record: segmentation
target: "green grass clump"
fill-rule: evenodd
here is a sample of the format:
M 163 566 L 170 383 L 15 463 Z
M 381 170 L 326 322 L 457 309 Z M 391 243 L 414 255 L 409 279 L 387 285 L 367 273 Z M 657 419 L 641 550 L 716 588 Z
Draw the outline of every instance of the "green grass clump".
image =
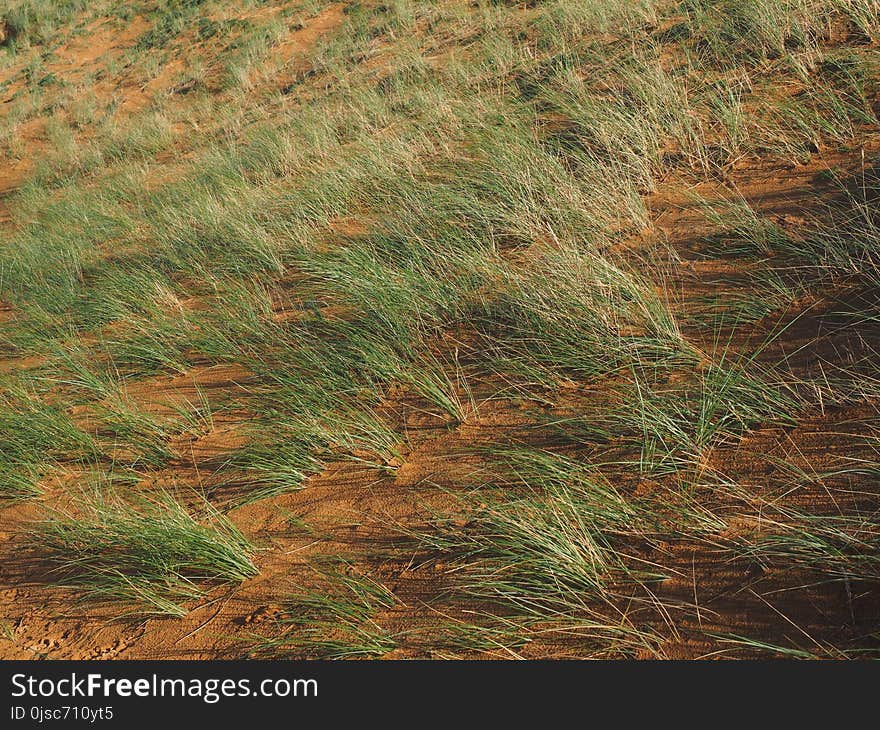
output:
M 279 621 L 282 632 L 281 636 L 257 640 L 251 654 L 258 657 L 296 657 L 333 659 L 378 657 L 397 648 L 399 638 L 376 622 L 377 613 L 395 606 L 396 598 L 384 585 L 343 562 L 339 565 L 323 565 L 317 566 L 326 584 L 321 590 L 299 592 L 286 601 L 283 614 Z
M 768 566 L 780 566 L 805 568 L 837 580 L 876 580 L 880 574 L 880 562 L 877 558 L 880 535 L 875 521 L 871 517 L 834 516 L 787 514 L 785 522 L 780 521 L 762 526 L 763 530 L 752 539 L 742 541 L 741 553 Z
M 720 231 L 709 238 L 708 252 L 720 255 L 766 257 L 780 261 L 780 271 L 796 269 L 801 272 L 801 281 L 821 282 L 847 280 L 856 281 L 869 288 L 876 288 L 880 282 L 880 263 L 876 254 L 880 231 L 875 211 L 880 195 L 880 181 L 876 168 L 869 168 L 845 181 L 833 174 L 834 192 L 832 199 L 805 213 L 803 224 L 797 230 L 789 231 L 760 215 L 741 195 L 735 194 L 725 201 L 699 201 L 706 218 Z
M 603 256 L 570 248 L 544 254 L 537 265 L 525 270 L 503 270 L 498 295 L 486 298 L 477 314 L 478 324 L 489 354 L 494 354 L 500 362 L 520 361 L 536 370 L 549 370 L 587 380 L 627 367 L 636 362 L 687 361 L 692 355 L 667 307 L 652 285 L 633 272 Z
M 484 490 L 475 496 L 469 529 L 464 531 L 451 527 L 423 537 L 427 545 L 444 553 L 443 560 L 460 566 L 456 584 L 465 595 L 501 604 L 531 617 L 550 619 L 556 614 L 570 616 L 587 609 L 592 601 L 607 602 L 615 582 L 627 572 L 619 551 L 623 537 L 643 534 L 648 525 L 638 507 L 596 471 L 563 457 L 540 451 L 518 450 L 495 453 L 496 464 L 503 465 L 518 492 L 497 493 Z
M 7 463 L 0 467 L 0 500 L 14 502 L 39 496 L 41 492 L 38 483 L 38 476 L 32 465 L 19 463 L 10 460 L 12 463 Z
M 162 48 L 176 38 L 196 12 L 205 2 L 205 0 L 160 0 L 152 10 L 152 26 L 138 41 L 137 48 L 143 50 Z
M 236 583 L 258 574 L 252 560 L 253 547 L 228 519 L 206 504 L 194 512 L 168 494 L 131 501 L 100 493 L 78 501 L 71 513 L 55 512 L 46 520 L 35 525 L 31 543 L 35 551 L 46 559 L 58 580 L 81 591 L 89 598 L 121 600 L 137 604 L 134 612 L 183 616 L 187 612 L 182 603 L 203 596 L 202 583 Z
M 536 449 L 506 447 L 490 451 L 498 480 L 464 498 L 461 514 L 435 518 L 432 528 L 415 534 L 425 551 L 448 567 L 452 605 L 482 605 L 485 621 L 476 622 L 460 640 L 472 649 L 495 636 L 498 620 L 507 627 L 503 646 L 516 646 L 513 637 L 537 640 L 555 632 L 557 641 L 575 640 L 581 652 L 599 656 L 607 651 L 621 656 L 640 649 L 654 651 L 656 638 L 647 626 L 638 627 L 616 601 L 623 585 L 644 585 L 663 578 L 661 572 L 648 563 L 627 559 L 628 545 L 648 539 L 660 523 L 650 507 L 615 487 L 596 469 L 572 459 Z
M 761 216 L 740 196 L 721 201 L 698 201 L 707 220 L 720 231 L 709 238 L 707 253 L 724 256 L 772 256 L 792 250 L 794 244 L 790 236 L 775 223 Z
M 83 11 L 95 4 L 84 0 L 11 0 L 0 13 L 0 21 L 3 25 L 7 37 L 4 44 L 14 50 L 34 44 L 43 44 L 50 40 L 58 29 L 83 13 Z
M 62 461 L 84 461 L 93 458 L 98 451 L 94 440 L 78 429 L 64 410 L 44 401 L 36 390 L 22 383 L 6 380 L 0 393 L 0 499 L 17 499 L 30 497 L 39 493 L 37 482 L 40 475 Z
M 806 407 L 805 401 L 783 376 L 763 367 L 753 359 L 729 360 L 726 352 L 719 362 L 710 364 L 701 371 L 694 384 L 685 388 L 655 388 L 637 376 L 632 395 L 633 401 L 610 418 L 620 424 L 622 434 L 635 434 L 642 444 L 641 466 L 651 471 L 687 469 L 699 464 L 713 448 L 733 442 L 754 427 L 771 424 L 794 425 L 797 414 Z
M 787 54 L 790 49 L 807 50 L 815 47 L 825 33 L 832 4 L 809 0 L 688 0 L 682 4 L 682 10 L 687 14 L 686 31 L 704 62 L 728 68 L 744 62 L 755 64 L 779 58 Z

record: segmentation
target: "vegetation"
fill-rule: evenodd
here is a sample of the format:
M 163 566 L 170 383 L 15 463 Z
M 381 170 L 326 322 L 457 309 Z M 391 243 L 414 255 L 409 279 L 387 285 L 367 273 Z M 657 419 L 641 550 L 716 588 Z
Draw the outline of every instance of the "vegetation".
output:
M 85 589 L 86 595 L 103 598 L 133 599 L 139 602 L 145 611 L 181 616 L 187 613 L 176 601 L 198 598 L 200 592 L 195 581 L 207 579 L 234 582 L 253 576 L 256 570 L 250 558 L 251 549 L 244 537 L 227 519 L 206 505 L 208 522 L 201 521 L 168 494 L 131 504 L 111 495 L 98 494 L 79 502 L 76 515 L 58 514 L 37 526 L 34 542 L 53 565 L 53 571 L 63 582 Z
M 878 631 L 859 614 L 877 579 L 876 429 L 880 174 L 876 166 L 879 10 L 871 0 L 651 0 L 507 2 L 264 2 L 260 0 L 177 0 L 106 2 L 15 0 L 0 15 L 0 155 L 20 176 L 0 179 L 0 503 L 18 540 L 53 568 L 41 591 L 61 583 L 130 612 L 184 616 L 222 584 L 245 583 L 259 572 L 244 515 L 295 505 L 310 522 L 309 489 L 340 470 L 365 491 L 347 502 L 330 534 L 274 534 L 272 555 L 318 550 L 310 568 L 295 567 L 279 618 L 246 650 L 261 656 L 669 656 L 670 641 L 699 656 L 725 651 L 802 657 L 876 654 Z M 795 641 L 777 599 L 820 589 L 831 627 L 803 628 Z M 722 607 L 703 607 L 703 594 L 738 595 L 749 588 L 749 610 L 770 616 L 758 637 Z M 428 571 L 429 595 L 405 601 L 410 572 Z M 97 59 L 83 52 L 83 38 L 107 33 L 106 47 Z M 712 566 L 721 562 L 741 580 L 721 586 Z M 35 526 L 21 516 L 22 504 L 44 513 Z M 403 513 L 409 489 L 421 500 L 416 514 Z

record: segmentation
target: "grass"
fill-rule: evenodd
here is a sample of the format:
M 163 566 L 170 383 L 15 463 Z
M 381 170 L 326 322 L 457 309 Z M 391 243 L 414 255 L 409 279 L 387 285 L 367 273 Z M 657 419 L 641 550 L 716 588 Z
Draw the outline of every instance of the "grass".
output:
M 179 616 L 215 582 L 238 582 L 254 574 L 251 545 L 214 506 L 151 491 L 182 470 L 183 447 L 216 434 L 222 420 L 247 421 L 243 443 L 190 453 L 199 485 L 229 510 L 305 489 L 333 463 L 350 460 L 391 478 L 430 439 L 481 444 L 449 455 L 451 513 L 402 530 L 426 566 L 440 563 L 436 627 L 388 628 L 389 613 L 411 610 L 358 563 L 320 567 L 317 584 L 290 597 L 277 637 L 256 647 L 259 655 L 380 656 L 394 650 L 453 653 L 663 656 L 662 640 L 690 622 L 698 596 L 673 599 L 662 592 L 682 575 L 676 551 L 684 542 L 769 570 L 786 568 L 838 583 L 874 579 L 875 509 L 851 505 L 830 516 L 790 502 L 805 485 L 775 495 L 773 479 L 750 495 L 732 457 L 756 432 L 786 434 L 805 420 L 873 402 L 877 269 L 876 169 L 858 152 L 877 130 L 876 7 L 865 0 L 721 0 L 507 3 L 345 3 L 338 26 L 326 2 L 295 3 L 279 8 L 198 0 L 94 4 L 17 0 L 1 12 L 0 91 L 10 110 L 0 128 L 3 159 L 34 159 L 34 167 L 1 202 L 12 224 L 0 224 L 0 345 L 5 359 L 38 358 L 39 366 L 9 375 L 0 402 L 0 498 L 64 503 L 84 465 L 117 485 L 41 522 L 33 546 L 55 566 L 54 579 L 143 611 Z M 779 217 L 749 189 L 748 170 L 809 164 L 831 150 L 853 162 L 789 219 Z M 671 189 L 702 211 L 709 234 L 699 242 L 701 264 L 735 269 L 738 284 L 682 276 L 662 209 Z M 130 23 L 136 16 L 146 25 L 137 38 L 75 76 L 58 61 L 61 49 L 94 19 Z M 198 403 L 157 405 L 149 395 L 157 384 L 219 366 L 238 373 L 220 396 L 198 389 Z M 803 300 L 835 298 L 841 326 L 807 344 L 794 340 Z M 797 370 L 799 358 L 845 336 L 864 343 L 864 359 Z M 755 651 L 778 644 L 761 637 L 745 641 Z M 757 518 L 762 529 L 736 533 Z
M 482 640 L 513 651 L 517 639 L 548 639 L 563 644 L 574 641 L 580 652 L 625 654 L 641 650 L 656 651 L 656 638 L 645 623 L 635 622 L 617 599 L 624 583 L 642 585 L 663 579 L 647 562 L 627 560 L 631 540 L 646 539 L 655 529 L 656 516 L 616 488 L 598 470 L 552 453 L 521 449 L 492 450 L 492 463 L 502 470 L 501 483 L 509 486 L 502 490 L 485 486 L 461 504 L 469 526 L 462 531 L 459 516 L 438 517 L 432 527 L 415 535 L 424 550 L 445 566 L 450 576 L 451 606 L 486 605 L 487 616 L 470 626 L 470 639 L 461 643 L 475 651 Z M 501 616 L 508 630 L 492 639 L 495 630 L 485 618 Z
M 86 10 L 89 4 L 81 0 L 11 0 L 1 17 L 5 27 L 5 45 L 14 51 L 21 47 L 45 43 L 51 38 L 59 27 L 74 20 Z
M 548 252 L 535 268 L 501 274 L 508 280 L 499 287 L 502 293 L 498 299 L 485 301 L 477 317 L 488 351 L 497 353 L 496 361 L 523 360 L 534 368 L 545 368 L 575 375 L 581 379 L 591 379 L 638 362 L 685 360 L 692 356 L 667 308 L 646 282 L 607 258 L 574 250 Z
M 61 461 L 88 461 L 98 452 L 94 440 L 78 429 L 62 409 L 40 400 L 34 387 L 8 380 L 4 386 L 0 411 L 0 495 L 3 500 L 16 500 L 40 495 L 39 479 Z
M 707 219 L 719 232 L 710 241 L 707 253 L 729 256 L 770 256 L 785 252 L 794 245 L 790 240 L 790 235 L 777 224 L 760 216 L 740 195 L 733 194 L 726 199 L 718 202 L 698 201 Z
M 37 525 L 30 543 L 36 553 L 48 562 L 57 580 L 74 588 L 88 598 L 134 603 L 133 612 L 183 617 L 188 612 L 183 604 L 204 596 L 203 582 L 238 583 L 258 573 L 251 559 L 253 548 L 231 522 L 205 503 L 194 512 L 168 494 L 134 500 L 124 500 L 115 494 L 98 494 L 83 497 L 69 513 L 57 512 Z
M 397 647 L 398 641 L 394 634 L 381 627 L 375 620 L 377 611 L 391 608 L 395 603 L 395 597 L 385 586 L 368 576 L 360 574 L 351 566 L 334 561 L 329 565 L 318 565 L 323 581 L 330 585 L 319 590 L 298 593 L 290 597 L 284 607 L 284 613 L 279 621 L 282 633 L 274 638 L 257 639 L 251 650 L 252 655 L 260 657 L 296 656 L 325 659 L 366 658 L 386 654 Z
M 706 252 L 727 256 L 780 257 L 788 271 L 795 269 L 808 273 L 811 281 L 857 281 L 863 286 L 874 287 L 877 281 L 877 264 L 873 251 L 873 243 L 878 239 L 877 223 L 872 211 L 878 194 L 877 171 L 864 165 L 861 171 L 846 183 L 833 171 L 830 175 L 835 192 L 830 202 L 826 202 L 819 211 L 805 211 L 804 224 L 796 231 L 785 230 L 776 223 L 760 216 L 741 196 L 735 194 L 722 201 L 698 201 L 707 219 L 719 232 L 710 239 Z
M 772 382 L 772 376 L 752 359 L 731 363 L 725 362 L 728 353 L 723 353 L 719 363 L 713 363 L 704 369 L 695 388 L 685 392 L 673 390 L 665 392 L 643 386 L 636 378 L 637 410 L 619 414 L 620 421 L 632 428 L 634 424 L 652 458 L 646 460 L 653 468 L 664 467 L 670 457 L 674 462 L 683 459 L 685 464 L 701 460 L 702 456 L 715 447 L 739 436 L 757 425 L 773 423 L 792 424 L 796 422 L 795 414 L 804 407 L 796 392 L 785 382 Z M 643 451 L 642 463 L 646 463 Z

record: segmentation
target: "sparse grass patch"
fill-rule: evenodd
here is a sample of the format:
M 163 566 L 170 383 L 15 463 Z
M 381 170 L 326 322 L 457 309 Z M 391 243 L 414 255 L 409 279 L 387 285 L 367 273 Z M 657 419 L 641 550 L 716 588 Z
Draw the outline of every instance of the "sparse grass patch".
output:
M 44 44 L 51 39 L 58 29 L 76 18 L 92 5 L 84 0 L 10 0 L 0 17 L 4 27 L 4 40 L 0 43 L 0 47 L 6 46 L 14 50 L 34 44 Z
M 383 585 L 369 576 L 358 573 L 357 569 L 342 562 L 337 565 L 332 563 L 318 566 L 323 583 L 321 588 L 296 594 L 289 599 L 279 621 L 283 633 L 277 637 L 258 640 L 251 654 L 260 657 L 297 657 L 333 659 L 378 657 L 391 651 L 399 644 L 396 636 L 376 622 L 376 613 L 397 603 L 394 595 Z
M 554 454 L 526 449 L 495 450 L 492 455 L 513 491 L 483 488 L 462 502 L 462 515 L 438 516 L 432 527 L 417 534 L 425 550 L 447 566 L 452 584 L 450 599 L 453 605 L 481 604 L 489 616 L 497 615 L 520 639 L 558 632 L 560 636 L 576 637 L 583 651 L 601 653 L 608 650 L 622 654 L 654 645 L 651 631 L 638 628 L 614 601 L 623 585 L 650 583 L 662 578 L 656 567 L 627 555 L 631 542 L 645 539 L 657 527 L 651 514 L 629 495 L 621 493 L 595 469 Z M 491 640 L 492 628 L 482 635 L 480 625 L 473 626 L 473 637 Z

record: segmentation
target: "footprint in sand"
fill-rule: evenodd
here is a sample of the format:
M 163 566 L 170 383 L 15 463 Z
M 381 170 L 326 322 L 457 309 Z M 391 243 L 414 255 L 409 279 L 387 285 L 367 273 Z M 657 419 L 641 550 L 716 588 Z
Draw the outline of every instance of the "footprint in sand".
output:
M 260 607 L 243 617 L 236 620 L 237 624 L 242 625 L 257 624 L 276 619 L 283 613 L 282 607 L 277 604 L 270 604 Z
M 92 660 L 111 659 L 116 657 L 130 645 L 127 640 L 120 638 L 115 641 L 111 644 L 97 647 L 84 654 L 82 658 L 86 660 Z
M 50 637 L 46 637 L 26 647 L 36 654 L 45 656 L 59 649 L 61 645 L 57 639 Z

